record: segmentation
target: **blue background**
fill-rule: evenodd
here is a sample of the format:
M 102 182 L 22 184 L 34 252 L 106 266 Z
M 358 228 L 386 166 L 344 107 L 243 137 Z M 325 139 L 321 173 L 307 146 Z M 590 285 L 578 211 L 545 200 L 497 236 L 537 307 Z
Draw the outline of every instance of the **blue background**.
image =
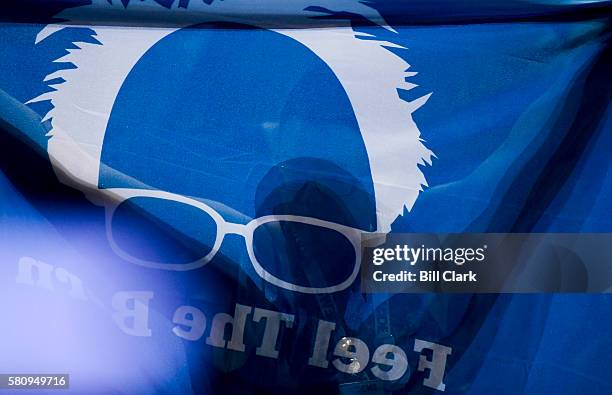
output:
M 610 95 L 609 2 L 592 4 L 508 2 L 388 2 L 374 4 L 397 30 L 397 35 L 355 19 L 356 28 L 408 47 L 397 51 L 419 74 L 410 80 L 419 87 L 399 94 L 408 100 L 433 92 L 428 102 L 414 116 L 427 146 L 437 155 L 432 166 L 423 169 L 429 184 L 412 209 L 394 223 L 393 231 L 447 232 L 610 232 L 612 225 L 612 173 L 610 169 L 612 138 Z M 200 303 L 209 316 L 218 311 L 231 312 L 236 302 L 338 321 L 343 333 L 378 342 L 371 313 L 388 308 L 394 341 L 409 351 L 415 337 L 454 347 L 444 376 L 448 393 L 611 393 L 612 340 L 610 334 L 612 299 L 607 295 L 397 295 L 387 300 L 365 298 L 352 289 L 331 298 L 334 309 L 325 307 L 330 301 L 290 295 L 256 283 L 246 264 L 237 240 L 230 241 L 221 260 L 196 276 L 147 273 L 118 262 L 107 249 L 101 208 L 92 206 L 78 193 L 57 185 L 44 155 L 39 159 L 35 148 L 47 146 L 44 133 L 13 137 L 6 132 L 2 142 L 1 209 L 5 262 L 16 262 L 20 255 L 31 255 L 70 266 L 94 283 L 98 295 L 153 284 L 167 290 L 159 296 L 160 323 L 180 303 Z M 330 189 L 338 189 L 339 178 L 366 193 L 362 201 L 341 204 L 350 211 L 342 220 L 364 228 L 372 227 L 371 187 L 358 153 L 363 149 L 353 136 L 355 125 L 342 93 L 321 64 L 299 48 L 263 33 L 236 31 L 236 40 L 252 35 L 278 49 L 279 68 L 306 64 L 315 71 L 283 74 L 261 62 L 236 71 L 245 79 L 260 79 L 259 96 L 249 98 L 264 105 L 288 107 L 296 122 L 310 119 L 332 129 L 344 124 L 348 136 L 323 149 L 311 149 L 322 136 L 310 133 L 303 141 L 296 125 L 282 141 L 274 165 L 298 156 L 332 159 L 355 178 L 317 162 L 297 163 L 295 170 L 271 178 L 275 182 L 308 178 L 324 169 Z M 271 362 L 252 355 L 243 367 L 228 373 L 220 368 L 203 341 L 184 350 L 190 376 L 168 381 L 169 361 L 181 361 L 170 337 L 157 336 L 151 344 L 131 344 L 122 346 L 143 355 L 133 373 L 139 385 L 162 391 L 180 392 L 189 381 L 196 392 L 224 391 L 242 393 L 246 389 L 286 393 L 301 390 L 335 391 L 339 382 L 364 379 L 304 367 L 306 359 L 293 355 Z M 59 65 L 50 62 L 63 54 L 71 40 L 88 38 L 90 31 L 70 28 L 34 46 L 34 37 L 46 20 L 68 2 L 40 2 L 10 3 L 0 21 L 0 89 L 21 104 L 47 89 L 41 80 Z M 276 81 L 279 88 L 301 83 L 302 101 L 320 110 L 314 114 L 282 97 L 268 102 L 270 81 Z M 423 374 L 415 371 L 417 354 L 409 352 L 411 369 L 398 393 L 430 391 L 422 385 Z M 250 216 L 256 212 L 257 198 L 237 193 L 229 196 L 229 205 Z M 153 104 L 136 102 L 126 91 L 125 105 L 117 108 L 117 124 Z M 232 50 L 207 37 L 211 30 L 180 31 L 178 35 L 197 35 L 212 53 Z M 247 114 L 227 121 L 236 122 L 235 133 L 261 122 Z M 234 134 L 225 134 L 217 155 L 229 155 L 242 147 L 230 145 Z M 172 81 L 163 79 L 151 89 L 173 90 Z M 30 106 L 41 116 L 50 108 L 49 102 Z M 216 172 L 244 173 L 237 163 L 235 170 L 221 165 Z M 106 336 L 108 323 L 97 324 L 85 321 Z M 243 166 L 266 161 L 261 157 L 247 157 Z M 257 187 L 266 172 L 262 169 L 248 191 Z M 12 278 L 14 267 L 7 264 L 3 278 Z M 121 161 L 105 150 L 104 162 Z M 3 302 L 22 296 L 4 291 Z M 141 62 L 161 63 L 152 53 Z M 146 73 L 128 81 L 138 87 Z M 193 115 L 177 104 L 175 114 Z M 311 99 L 323 84 L 327 94 Z M 216 69 L 220 83 L 230 74 Z M 241 140 L 243 144 L 263 143 L 261 139 Z M 116 185 L 102 175 L 101 185 Z M 3 101 L 3 116 L 12 112 Z M 333 217 L 339 211 L 329 208 L 325 213 Z M 308 215 L 309 204 L 297 204 Z M 145 118 L 153 125 L 159 121 L 153 116 Z M 74 358 L 89 361 L 87 353 Z M 367 218 L 349 213 L 368 212 Z M 159 50 L 169 54 L 176 46 Z M 260 48 L 254 40 L 252 52 Z

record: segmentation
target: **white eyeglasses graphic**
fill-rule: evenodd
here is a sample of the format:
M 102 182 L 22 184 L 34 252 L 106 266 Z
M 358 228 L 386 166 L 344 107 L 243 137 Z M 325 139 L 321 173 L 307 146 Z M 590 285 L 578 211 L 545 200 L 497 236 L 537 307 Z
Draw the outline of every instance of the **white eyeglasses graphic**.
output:
M 264 280 L 276 286 L 287 290 L 309 294 L 330 293 L 337 292 L 345 289 L 353 283 L 359 271 L 361 255 L 361 243 L 362 235 L 371 233 L 359 229 L 315 218 L 292 215 L 270 215 L 257 218 L 246 224 L 241 224 L 228 222 L 212 207 L 198 200 L 181 195 L 158 190 L 112 188 L 104 191 L 115 199 L 111 202 L 105 202 L 106 214 L 106 230 L 108 239 L 112 249 L 118 256 L 127 261 L 148 268 L 177 271 L 186 271 L 200 268 L 212 260 L 219 251 L 222 243 L 226 235 L 233 234 L 242 236 L 245 240 L 249 258 L 257 274 Z M 118 208 L 122 203 L 135 198 L 149 198 L 165 200 L 190 206 L 203 212 L 214 221 L 216 228 L 215 239 L 211 250 L 204 256 L 196 260 L 186 263 L 162 263 L 136 257 L 122 249 L 116 241 L 113 232 L 112 220 Z M 254 235 L 256 230 L 263 225 L 274 223 L 285 223 L 303 224 L 334 231 L 349 241 L 354 251 L 354 257 L 352 271 L 340 282 L 331 286 L 321 287 L 311 287 L 294 284 L 279 278 L 266 270 L 257 258 L 254 247 Z M 321 265 L 338 264 L 345 264 L 331 261 L 317 263 Z

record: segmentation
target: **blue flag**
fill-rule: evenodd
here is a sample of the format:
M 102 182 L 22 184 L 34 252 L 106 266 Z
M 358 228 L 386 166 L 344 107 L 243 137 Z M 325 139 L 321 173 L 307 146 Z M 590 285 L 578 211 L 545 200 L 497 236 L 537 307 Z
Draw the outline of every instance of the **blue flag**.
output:
M 431 393 L 468 394 L 612 393 L 612 298 L 607 294 L 362 294 L 359 277 L 361 238 L 366 233 L 608 233 L 612 231 L 612 145 L 610 1 L 490 1 L 222 0 L 30 0 L 5 4 L 0 19 L 0 308 L 0 374 L 70 374 L 69 392 L 77 394 L 382 394 Z

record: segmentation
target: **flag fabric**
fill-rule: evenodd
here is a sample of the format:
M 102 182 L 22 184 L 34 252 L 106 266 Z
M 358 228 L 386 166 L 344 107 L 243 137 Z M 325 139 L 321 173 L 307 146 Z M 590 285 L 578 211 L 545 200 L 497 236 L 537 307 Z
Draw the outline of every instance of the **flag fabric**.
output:
M 70 373 L 70 392 L 99 394 L 436 393 L 467 394 L 612 393 L 611 299 L 608 294 L 425 294 L 361 294 L 358 275 L 358 238 L 362 232 L 542 232 L 607 233 L 612 231 L 612 129 L 609 1 L 469 1 L 237 0 L 32 0 L 4 3 L 0 15 L 0 281 L 0 373 Z

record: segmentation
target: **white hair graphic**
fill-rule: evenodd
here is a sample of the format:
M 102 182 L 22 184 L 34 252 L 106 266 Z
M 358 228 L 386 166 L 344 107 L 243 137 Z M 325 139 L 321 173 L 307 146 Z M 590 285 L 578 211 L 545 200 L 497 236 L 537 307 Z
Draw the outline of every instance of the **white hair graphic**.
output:
M 37 36 L 36 43 L 65 28 L 77 26 L 92 29 L 98 43 L 84 42 L 73 43 L 77 48 L 67 50 L 68 54 L 54 61 L 71 63 L 75 68 L 59 70 L 47 76 L 44 81 L 62 79 L 59 83 L 50 85 L 54 90 L 33 98 L 29 103 L 50 100 L 53 106 L 43 119 L 52 121 L 48 149 L 49 155 L 56 172 L 63 182 L 83 190 L 97 190 L 103 140 L 113 105 L 125 79 L 142 56 L 160 40 L 183 27 L 209 22 L 231 22 L 247 24 L 274 31 L 297 41 L 309 49 L 328 65 L 346 92 L 352 107 L 367 150 L 374 188 L 379 232 L 389 232 L 392 223 L 406 208 L 410 210 L 426 182 L 419 165 L 431 164 L 432 152 L 424 146 L 412 114 L 428 100 L 430 93 L 410 102 L 399 98 L 398 89 L 409 90 L 417 86 L 406 79 L 417 74 L 406 70 L 411 66 L 388 48 L 404 48 L 389 41 L 382 41 L 371 35 L 354 31 L 349 20 L 334 21 L 333 27 L 281 28 L 265 15 L 285 16 L 304 26 L 313 25 L 312 17 L 330 15 L 326 10 L 358 14 L 391 31 L 377 11 L 358 0 L 270 0 L 259 2 L 240 0 L 214 1 L 210 4 L 194 0 L 183 6 L 177 1 L 167 8 L 152 0 L 131 1 L 125 5 L 116 0 L 93 0 L 91 5 L 67 9 L 56 16 L 69 22 L 46 26 Z M 141 22 L 143 17 L 161 17 L 170 25 L 162 27 L 132 27 L 112 24 L 92 26 L 86 22 L 102 18 L 106 21 L 117 21 L 136 17 Z

